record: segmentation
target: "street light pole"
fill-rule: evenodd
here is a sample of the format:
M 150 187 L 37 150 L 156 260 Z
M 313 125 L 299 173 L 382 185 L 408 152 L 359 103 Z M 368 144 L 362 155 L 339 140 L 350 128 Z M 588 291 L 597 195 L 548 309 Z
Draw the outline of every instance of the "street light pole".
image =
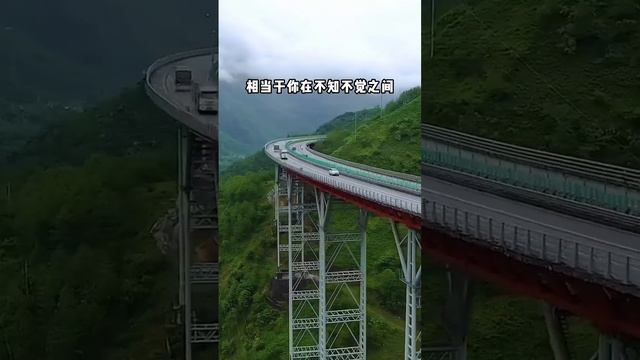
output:
M 358 141 L 357 140 L 357 112 L 354 112 L 354 140 Z
M 431 31 L 430 52 L 430 57 L 434 57 L 434 41 L 435 21 L 435 0 L 431 0 Z

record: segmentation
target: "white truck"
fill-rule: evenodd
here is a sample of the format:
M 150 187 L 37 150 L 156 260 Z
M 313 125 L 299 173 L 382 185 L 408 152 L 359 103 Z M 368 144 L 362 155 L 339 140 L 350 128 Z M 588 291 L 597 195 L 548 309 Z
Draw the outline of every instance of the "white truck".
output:
M 175 68 L 174 79 L 175 91 L 180 92 L 187 92 L 192 90 L 192 84 L 193 86 L 192 77 L 192 71 L 188 67 L 184 66 L 176 66 Z
M 209 85 L 204 85 L 199 87 L 198 91 L 196 95 L 196 100 L 197 108 L 199 113 L 209 113 L 218 114 L 218 90 L 216 87 Z
M 286 160 L 289 158 L 287 157 L 288 151 L 283 149 L 280 153 L 280 159 L 282 160 Z

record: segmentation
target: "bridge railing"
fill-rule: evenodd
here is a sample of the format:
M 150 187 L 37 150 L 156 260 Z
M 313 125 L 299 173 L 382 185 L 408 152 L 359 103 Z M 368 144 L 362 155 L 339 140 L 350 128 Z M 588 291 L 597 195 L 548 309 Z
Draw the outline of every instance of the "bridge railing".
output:
M 360 187 L 351 185 L 338 181 L 334 177 L 315 174 L 303 174 L 312 179 L 328 185 L 334 188 L 339 189 L 366 199 L 368 199 L 384 206 L 404 211 L 408 211 L 419 216 L 421 213 L 421 206 L 420 202 L 411 202 L 398 197 L 382 194 L 376 191 L 364 189 Z
M 286 145 L 288 151 L 293 155 L 302 160 L 327 169 L 335 168 L 342 173 L 351 175 L 375 183 L 383 185 L 389 185 L 400 190 L 409 191 L 418 195 L 420 194 L 421 186 L 420 182 L 416 182 L 379 173 L 343 164 L 339 162 L 330 160 L 325 158 L 314 157 L 310 157 L 297 151 L 292 149 L 292 144 L 300 141 L 302 139 L 296 139 L 287 142 Z
M 601 180 L 611 183 L 616 183 L 626 186 L 640 188 L 640 170 L 583 159 L 524 147 L 505 143 L 427 124 L 422 124 L 421 132 L 423 137 L 459 145 L 461 147 L 469 148 L 477 151 L 507 157 L 514 158 L 543 167 L 574 173 L 578 175 Z
M 424 124 L 421 132 L 426 140 L 422 152 L 423 160 L 430 164 L 444 167 L 505 183 L 560 197 L 633 215 L 640 216 L 640 170 L 632 169 L 564 156 L 502 143 Z
M 640 294 L 640 251 L 595 238 L 575 233 L 537 222 L 482 205 L 469 202 L 459 198 L 425 189 L 423 193 L 422 207 L 423 211 L 423 221 L 428 227 L 438 229 L 456 236 L 483 242 L 499 251 L 522 255 L 524 260 L 529 259 L 537 260 L 545 264 L 559 264 L 558 270 L 574 274 L 578 273 L 596 281 L 617 283 L 625 291 L 632 291 Z

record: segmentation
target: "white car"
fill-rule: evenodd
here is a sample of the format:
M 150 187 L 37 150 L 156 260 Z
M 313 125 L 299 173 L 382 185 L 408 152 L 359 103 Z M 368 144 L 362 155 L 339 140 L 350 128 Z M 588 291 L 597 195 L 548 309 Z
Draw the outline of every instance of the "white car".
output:
M 329 169 L 329 175 L 334 176 L 339 176 L 339 171 L 337 170 L 338 169 L 333 168 Z

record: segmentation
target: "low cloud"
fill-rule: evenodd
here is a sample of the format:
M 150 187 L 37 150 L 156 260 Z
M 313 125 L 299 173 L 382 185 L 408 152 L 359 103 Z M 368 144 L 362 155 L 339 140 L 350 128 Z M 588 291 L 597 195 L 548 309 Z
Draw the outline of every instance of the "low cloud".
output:
M 420 71 L 421 43 L 420 4 L 418 0 L 395 1 L 383 0 L 336 0 L 310 1 L 288 0 L 267 1 L 259 0 L 220 1 L 220 80 L 230 82 L 243 82 L 247 77 L 260 78 L 390 78 L 396 79 L 396 88 L 406 88 L 419 85 L 421 80 Z

